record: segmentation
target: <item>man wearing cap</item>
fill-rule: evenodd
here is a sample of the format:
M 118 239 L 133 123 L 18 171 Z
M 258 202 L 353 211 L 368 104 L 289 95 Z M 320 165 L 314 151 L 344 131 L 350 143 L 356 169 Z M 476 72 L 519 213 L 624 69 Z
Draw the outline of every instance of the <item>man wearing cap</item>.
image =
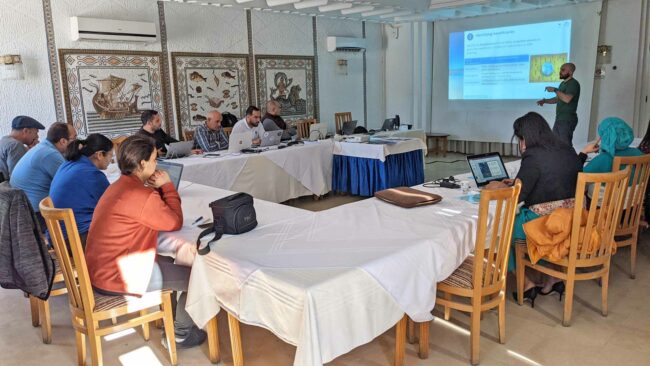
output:
M 0 139 L 0 174 L 2 174 L 5 180 L 8 180 L 15 166 L 27 151 L 38 143 L 38 131 L 46 129 L 43 125 L 31 117 L 25 116 L 17 116 L 12 121 L 12 129 L 10 134 Z

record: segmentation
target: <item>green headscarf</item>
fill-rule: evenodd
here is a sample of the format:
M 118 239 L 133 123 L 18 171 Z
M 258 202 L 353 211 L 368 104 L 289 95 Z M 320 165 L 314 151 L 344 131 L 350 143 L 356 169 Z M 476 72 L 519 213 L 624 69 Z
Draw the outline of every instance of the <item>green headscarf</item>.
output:
M 600 146 L 600 151 L 605 152 L 614 157 L 617 150 L 623 150 L 629 147 L 629 145 L 633 142 L 634 136 L 632 128 L 623 120 L 617 117 L 608 117 L 601 121 L 598 127 L 598 133 L 601 139 Z

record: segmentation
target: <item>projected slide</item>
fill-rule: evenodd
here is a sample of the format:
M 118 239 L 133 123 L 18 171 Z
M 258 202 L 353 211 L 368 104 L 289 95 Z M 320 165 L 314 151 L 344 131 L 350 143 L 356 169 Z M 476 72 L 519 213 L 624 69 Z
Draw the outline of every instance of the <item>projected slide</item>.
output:
M 539 99 L 546 96 L 543 88 L 548 85 L 556 86 L 560 81 L 559 76 L 560 65 L 569 61 L 571 36 L 571 19 L 548 22 L 449 33 L 449 84 L 448 96 L 450 100 L 490 100 L 521 99 Z

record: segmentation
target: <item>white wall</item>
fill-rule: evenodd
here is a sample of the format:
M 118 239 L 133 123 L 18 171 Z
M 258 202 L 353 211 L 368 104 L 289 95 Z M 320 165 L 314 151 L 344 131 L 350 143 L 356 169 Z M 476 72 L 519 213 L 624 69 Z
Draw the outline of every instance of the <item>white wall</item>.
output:
M 49 72 L 44 20 L 41 0 L 0 0 L 0 15 L 2 22 L 0 29 L 0 49 L 3 54 L 22 54 L 25 63 L 26 80 L 0 82 L 0 134 L 9 132 L 11 119 L 18 114 L 30 115 L 49 126 L 56 118 Z M 165 17 L 169 52 L 235 53 L 248 54 L 248 34 L 245 11 L 241 9 L 225 8 L 165 2 Z M 332 20 L 319 17 L 317 22 L 320 111 L 321 121 L 327 123 L 334 131 L 334 112 L 351 111 L 355 119 L 363 123 L 363 65 L 361 53 L 327 53 L 326 36 L 362 36 L 362 23 L 355 21 Z M 69 16 L 79 16 L 153 22 L 158 24 L 158 2 L 151 0 L 51 0 L 56 48 L 93 49 L 106 49 L 161 52 L 161 42 L 146 44 L 85 41 L 71 42 Z M 253 49 L 255 54 L 292 55 L 314 55 L 312 17 L 252 11 Z M 384 71 L 381 27 L 375 24 L 367 26 L 367 34 L 369 39 L 367 71 L 368 89 L 368 119 L 372 121 L 384 118 Z M 336 75 L 336 59 L 348 59 L 348 75 Z M 170 85 L 169 92 L 173 95 L 174 87 Z M 176 119 L 175 113 L 170 117 Z
M 0 0 L 0 15 L 2 19 L 0 29 L 0 54 L 21 54 L 25 70 L 25 80 L 0 81 L 0 136 L 6 135 L 11 130 L 11 120 L 18 115 L 28 115 L 48 125 L 55 121 L 56 117 L 53 94 L 50 80 L 45 33 L 44 29 L 42 4 L 41 0 Z M 45 136 L 44 132 L 41 136 L 41 141 Z M 15 14 L 7 17 L 6 14 Z

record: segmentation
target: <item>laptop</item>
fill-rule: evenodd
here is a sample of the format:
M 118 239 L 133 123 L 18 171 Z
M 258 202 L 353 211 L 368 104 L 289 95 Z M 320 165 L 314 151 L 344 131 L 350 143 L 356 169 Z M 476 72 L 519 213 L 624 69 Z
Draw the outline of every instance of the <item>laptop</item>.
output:
M 231 133 L 229 138 L 229 142 L 228 153 L 239 153 L 243 149 L 249 149 L 252 145 L 252 136 L 253 136 L 251 131 L 245 131 L 247 132 L 235 133 Z
M 163 158 L 178 158 L 188 156 L 190 155 L 193 147 L 194 143 L 193 141 L 182 141 L 180 142 L 174 142 L 166 146 L 167 152 Z
M 183 168 L 183 164 L 175 163 L 167 161 L 157 161 L 157 170 L 165 171 L 169 174 L 170 178 L 176 189 L 178 192 L 179 184 L 182 176 Z
M 327 136 L 327 125 L 323 123 L 316 123 L 311 125 L 310 126 L 309 140 L 312 141 L 316 141 L 320 139 L 325 139 Z
M 275 146 L 280 144 L 282 136 L 284 132 L 283 130 L 276 130 L 272 131 L 267 131 L 262 134 L 261 139 L 260 147 Z
M 342 128 L 341 128 L 343 136 L 344 135 L 350 135 L 354 134 L 354 129 L 356 128 L 357 122 L 356 120 L 351 120 L 353 121 L 349 121 L 343 122 Z
M 389 118 L 384 120 L 381 130 L 386 131 L 394 130 L 394 126 L 395 122 L 394 118 Z
M 501 157 L 498 152 L 493 152 L 489 153 L 468 156 L 467 160 L 476 183 L 477 187 L 482 187 L 493 181 L 499 181 L 510 178 Z

